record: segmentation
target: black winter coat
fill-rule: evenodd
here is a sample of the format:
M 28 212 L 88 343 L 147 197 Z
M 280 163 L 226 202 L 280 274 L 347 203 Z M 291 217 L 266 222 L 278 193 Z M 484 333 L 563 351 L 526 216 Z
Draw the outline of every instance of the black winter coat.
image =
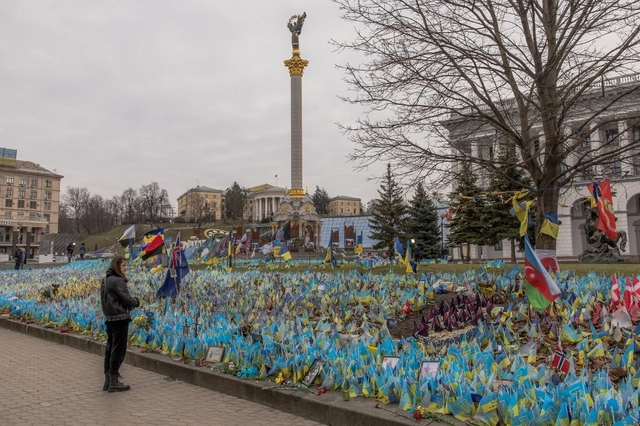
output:
M 139 300 L 135 297 L 131 297 L 125 280 L 114 272 L 112 269 L 108 269 L 106 275 L 101 284 L 101 302 L 102 310 L 105 316 L 105 321 L 114 321 L 130 319 L 130 310 L 140 305 Z

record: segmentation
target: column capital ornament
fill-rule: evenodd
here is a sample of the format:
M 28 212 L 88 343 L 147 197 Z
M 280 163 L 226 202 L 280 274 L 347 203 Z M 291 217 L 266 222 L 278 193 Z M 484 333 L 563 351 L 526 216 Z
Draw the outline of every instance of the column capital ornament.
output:
M 298 49 L 294 49 L 292 58 L 284 61 L 284 65 L 289 69 L 290 76 L 303 76 L 303 72 L 304 68 L 308 65 L 309 61 L 305 60 L 300 57 L 300 52 Z

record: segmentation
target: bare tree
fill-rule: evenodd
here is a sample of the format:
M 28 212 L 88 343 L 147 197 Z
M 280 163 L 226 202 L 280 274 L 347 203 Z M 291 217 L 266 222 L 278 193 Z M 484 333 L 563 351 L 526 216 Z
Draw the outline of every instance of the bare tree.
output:
M 135 217 L 137 193 L 135 189 L 131 188 L 127 188 L 122 194 L 120 198 L 123 212 L 123 218 L 125 223 L 129 224 L 134 223 Z
M 198 225 L 198 230 L 200 230 L 203 223 L 211 220 L 215 220 L 215 214 L 216 202 L 210 202 L 206 199 L 195 194 L 193 194 L 188 200 L 187 210 L 190 214 L 192 221 Z
M 368 107 L 366 115 L 354 124 L 342 126 L 357 146 L 351 157 L 362 168 L 379 161 L 391 162 L 397 176 L 414 183 L 428 175 L 434 184 L 445 183 L 453 166 L 467 160 L 483 173 L 498 173 L 504 165 L 491 155 L 484 155 L 481 143 L 473 150 L 470 142 L 482 132 L 488 153 L 496 148 L 518 154 L 518 166 L 529 174 L 533 183 L 530 189 L 537 197 L 537 218 L 544 218 L 544 213 L 557 213 L 560 189 L 596 166 L 631 159 L 634 144 L 603 144 L 588 153 L 579 149 L 585 136 L 610 123 L 608 112 L 618 105 L 637 100 L 640 79 L 626 75 L 637 71 L 640 24 L 640 4 L 634 0 L 473 0 L 334 0 L 341 8 L 345 19 L 357 23 L 357 35 L 352 42 L 334 42 L 340 48 L 364 54 L 365 64 L 344 66 L 348 81 L 359 94 L 345 101 Z M 538 248 L 555 249 L 555 239 L 542 233 L 536 244 Z M 539 219 L 535 229 L 538 235 L 542 223 Z M 636 119 L 638 113 L 624 118 Z
M 86 213 L 87 208 L 90 197 L 90 193 L 87 188 L 73 187 L 67 187 L 67 191 L 62 196 L 62 201 L 65 205 L 70 216 L 74 221 L 74 231 L 79 234 L 81 231 L 83 217 Z
M 168 192 L 164 189 L 160 188 L 157 182 L 153 182 L 147 185 L 143 185 L 140 189 L 139 193 L 142 200 L 143 208 L 147 220 L 154 222 L 160 216 L 163 209 L 166 205 L 168 201 Z

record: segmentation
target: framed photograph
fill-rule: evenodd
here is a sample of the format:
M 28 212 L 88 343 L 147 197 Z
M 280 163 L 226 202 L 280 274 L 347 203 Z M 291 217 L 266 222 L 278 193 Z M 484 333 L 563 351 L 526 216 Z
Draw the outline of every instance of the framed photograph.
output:
M 382 370 L 385 370 L 388 365 L 391 369 L 394 369 L 398 363 L 400 359 L 400 357 L 396 356 L 386 356 L 382 358 L 382 365 L 381 363 Z
M 210 363 L 218 363 L 222 362 L 223 357 L 224 353 L 224 347 L 218 346 L 210 346 L 208 349 L 206 357 L 206 361 Z
M 318 375 L 322 367 L 322 363 L 319 360 L 315 360 L 305 375 L 302 380 L 302 384 L 308 387 L 310 386 Z
M 439 365 L 440 365 L 439 361 L 423 361 L 421 364 L 420 373 L 420 377 L 437 374 L 439 370 Z
M 387 328 L 390 330 L 392 330 L 396 328 L 398 324 L 397 319 L 389 319 L 391 318 L 387 319 Z

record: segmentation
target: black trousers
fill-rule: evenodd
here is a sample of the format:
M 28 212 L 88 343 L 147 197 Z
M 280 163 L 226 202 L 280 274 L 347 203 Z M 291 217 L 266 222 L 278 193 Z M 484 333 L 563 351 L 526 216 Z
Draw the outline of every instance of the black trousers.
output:
M 124 360 L 127 348 L 129 319 L 114 321 L 106 321 L 107 337 L 107 341 L 104 362 L 104 374 L 118 374 L 120 366 Z

